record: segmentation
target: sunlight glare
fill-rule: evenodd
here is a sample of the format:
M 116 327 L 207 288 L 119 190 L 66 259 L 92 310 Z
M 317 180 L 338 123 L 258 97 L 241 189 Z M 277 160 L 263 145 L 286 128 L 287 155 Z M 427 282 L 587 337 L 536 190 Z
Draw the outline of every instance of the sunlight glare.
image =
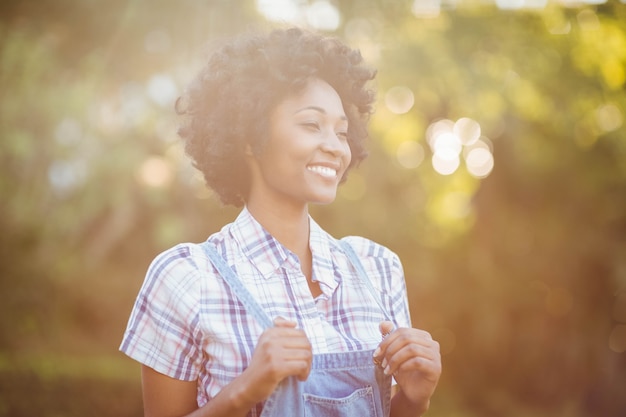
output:
M 144 89 L 137 82 L 127 82 L 121 87 L 119 99 L 120 105 L 120 112 L 124 127 L 134 127 L 140 124 L 144 118 L 148 109 L 148 105 L 145 96 Z
M 547 0 L 496 0 L 495 2 L 498 8 L 505 10 L 533 9 L 543 9 L 547 6 L 548 2 Z
M 459 155 L 456 151 L 451 148 L 447 147 L 442 147 L 435 151 L 432 157 L 432 164 L 435 171 L 442 175 L 451 175 L 457 170 L 460 165 L 460 160 Z
M 385 104 L 390 111 L 395 114 L 402 114 L 406 113 L 411 110 L 415 102 L 414 97 L 412 90 L 405 86 L 396 86 L 389 89 L 385 94 L 384 101 L 385 99 Z
M 339 27 L 341 20 L 338 9 L 331 3 L 325 0 L 321 0 L 313 3 L 306 10 L 306 19 L 308 24 L 312 27 L 318 30 L 333 31 Z
M 441 11 L 441 7 L 440 0 L 414 0 L 411 10 L 414 15 L 419 18 L 435 18 L 439 16 Z
M 609 132 L 614 131 L 618 129 L 622 126 L 623 122 L 623 117 L 621 112 L 619 108 L 613 104 L 609 103 L 602 106 L 597 109 L 595 113 L 597 123 L 600 128 L 605 132 Z
M 432 149 L 436 152 L 442 149 L 448 149 L 458 156 L 462 149 L 462 145 L 457 135 L 451 132 L 446 132 L 439 135 L 433 140 Z
M 256 7 L 259 12 L 269 20 L 280 22 L 285 22 L 298 23 L 300 20 L 300 9 L 301 1 L 293 0 L 256 0 Z
M 432 159 L 433 167 L 437 172 L 443 175 L 449 175 L 457 170 L 460 163 L 460 154 L 462 153 L 465 160 L 466 169 L 473 177 L 481 179 L 487 177 L 493 169 L 494 161 L 491 141 L 486 137 L 481 135 L 481 127 L 478 122 L 468 117 L 463 117 L 454 122 L 448 119 L 440 119 L 430 124 L 426 131 L 426 139 L 433 153 Z
M 434 144 L 437 137 L 444 133 L 453 133 L 454 122 L 450 120 L 446 119 L 441 119 L 430 124 L 426 131 L 426 137 L 431 149 L 434 149 Z
M 382 47 L 381 43 L 376 41 L 379 36 L 380 29 L 377 24 L 372 19 L 358 18 L 352 18 L 345 23 L 344 30 L 344 35 L 347 41 L 356 48 L 358 48 L 365 59 L 373 64 L 377 62 L 380 58 L 381 48 Z
M 481 129 L 480 124 L 471 118 L 464 117 L 457 120 L 454 125 L 453 129 L 453 133 L 459 138 L 460 142 L 464 145 L 471 145 L 477 141 L 480 137 L 481 133 Z
M 143 184 L 150 187 L 157 188 L 165 187 L 169 185 L 173 178 L 173 170 L 171 165 L 165 158 L 154 156 L 146 159 L 141 165 L 138 170 L 137 175 L 138 180 Z
M 151 77 L 148 82 L 147 89 L 147 94 L 154 102 L 163 107 L 171 107 L 179 94 L 178 88 L 175 83 L 169 75 L 162 74 L 158 74 Z
M 54 191 L 63 196 L 69 194 L 84 184 L 87 179 L 87 166 L 85 161 L 77 159 L 75 160 L 54 160 L 48 169 L 48 180 Z
M 468 172 L 473 176 L 477 178 L 485 178 L 490 174 L 494 166 L 494 161 L 493 156 L 489 150 L 481 147 L 476 147 L 468 152 L 467 156 L 465 157 L 465 161 Z

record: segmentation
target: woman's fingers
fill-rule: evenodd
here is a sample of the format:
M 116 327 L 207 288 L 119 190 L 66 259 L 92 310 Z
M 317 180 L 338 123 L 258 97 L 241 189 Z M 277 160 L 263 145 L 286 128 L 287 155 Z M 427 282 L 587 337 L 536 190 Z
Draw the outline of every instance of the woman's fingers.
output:
M 266 374 L 268 379 L 276 383 L 288 376 L 295 376 L 301 380 L 305 380 L 309 376 L 312 359 L 312 346 L 304 331 L 295 327 L 297 323 L 279 317 L 274 320 L 275 327 L 268 329 L 261 335 L 253 356 L 253 361 L 261 373 Z
M 428 332 L 422 330 L 409 328 L 402 328 L 392 332 L 381 343 L 375 353 L 374 358 L 375 362 L 380 364 L 389 375 L 399 370 L 427 370 L 432 366 L 436 366 L 440 360 L 439 347 L 438 343 L 434 341 Z M 381 332 L 383 328 L 384 321 L 381 325 Z

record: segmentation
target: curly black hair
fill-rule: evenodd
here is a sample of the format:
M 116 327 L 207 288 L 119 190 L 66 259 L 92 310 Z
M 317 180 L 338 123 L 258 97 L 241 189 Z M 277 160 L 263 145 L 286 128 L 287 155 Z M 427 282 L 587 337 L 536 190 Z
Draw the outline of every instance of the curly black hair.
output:
M 185 149 L 195 167 L 201 171 L 208 186 L 216 192 L 224 205 L 242 206 L 246 200 L 250 182 L 248 169 L 243 153 L 248 144 L 256 155 L 261 151 L 267 140 L 269 115 L 280 101 L 302 90 L 310 78 L 319 78 L 333 87 L 341 98 L 348 120 L 348 140 L 352 155 L 351 163 L 342 180 L 346 179 L 347 171 L 368 156 L 364 144 L 367 137 L 367 124 L 372 111 L 374 91 L 366 84 L 375 77 L 376 71 L 366 66 L 359 51 L 352 49 L 336 38 L 327 37 L 297 28 L 275 29 L 268 34 L 248 33 L 230 39 L 210 56 L 206 65 L 177 102 L 176 111 L 185 117 L 178 134 L 185 142 Z

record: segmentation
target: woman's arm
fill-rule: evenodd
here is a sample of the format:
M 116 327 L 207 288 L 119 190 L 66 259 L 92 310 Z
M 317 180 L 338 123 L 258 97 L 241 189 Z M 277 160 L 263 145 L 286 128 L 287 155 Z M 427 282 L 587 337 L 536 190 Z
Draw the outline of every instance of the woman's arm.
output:
M 144 413 L 144 417 L 175 417 L 188 415 L 198 408 L 196 400 L 197 392 L 197 381 L 181 381 L 160 373 L 147 366 L 142 365 L 142 382 Z
M 144 365 L 142 369 L 142 380 L 144 411 L 144 417 L 177 417 L 186 416 L 190 417 L 213 416 L 227 416 L 232 417 L 245 416 L 257 401 L 245 399 L 245 381 L 241 378 L 237 379 L 223 389 L 219 394 L 203 407 L 199 409 L 197 403 L 197 381 L 181 381 L 162 374 Z
M 428 409 L 430 404 L 430 400 L 416 404 L 409 401 L 400 388 L 395 388 L 391 402 L 391 406 L 390 417 L 421 417 Z
M 145 417 L 243 417 L 259 402 L 264 401 L 285 377 L 295 376 L 302 380 L 306 379 L 309 373 L 312 359 L 312 350 L 311 345 L 303 330 L 295 328 L 297 324 L 278 317 L 274 322 L 275 327 L 264 331 L 259 340 L 249 366 L 243 373 L 226 386 L 202 408 L 197 407 L 197 381 L 181 381 L 162 374 L 146 366 L 142 366 L 142 384 Z

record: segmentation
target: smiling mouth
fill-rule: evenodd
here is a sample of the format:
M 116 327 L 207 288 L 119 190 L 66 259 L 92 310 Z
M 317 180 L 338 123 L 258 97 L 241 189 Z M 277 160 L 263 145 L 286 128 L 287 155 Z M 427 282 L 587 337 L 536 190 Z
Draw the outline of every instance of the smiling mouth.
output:
M 337 170 L 329 167 L 321 166 L 308 166 L 307 169 L 308 170 L 312 172 L 316 173 L 326 178 L 336 178 L 337 176 Z

